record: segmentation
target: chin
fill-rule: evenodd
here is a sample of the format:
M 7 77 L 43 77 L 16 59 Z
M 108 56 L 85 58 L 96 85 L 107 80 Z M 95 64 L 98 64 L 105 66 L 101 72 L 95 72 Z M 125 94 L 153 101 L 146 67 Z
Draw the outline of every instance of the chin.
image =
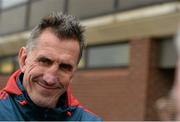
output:
M 50 96 L 47 96 L 37 95 L 37 92 L 36 95 L 35 95 L 31 94 L 30 97 L 31 99 L 37 106 L 45 108 L 54 108 L 56 105 L 58 101 L 58 99 L 59 97 L 48 95 Z

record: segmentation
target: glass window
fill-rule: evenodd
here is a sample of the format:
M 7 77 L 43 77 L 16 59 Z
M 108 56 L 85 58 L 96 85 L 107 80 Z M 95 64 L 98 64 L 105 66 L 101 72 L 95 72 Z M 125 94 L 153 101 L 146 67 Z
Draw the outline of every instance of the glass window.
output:
M 114 0 L 69 0 L 69 7 L 68 12 L 73 15 L 78 16 L 80 18 L 87 18 L 100 15 L 108 13 L 113 11 L 113 8 Z
M 1 0 L 1 5 L 2 3 L 1 7 L 2 5 L 2 9 L 8 8 L 19 4 L 27 2 L 27 0 Z
M 24 5 L 22 6 L 20 6 L 16 8 L 6 11 L 2 12 L 0 16 L 0 34 L 7 34 L 9 33 L 22 31 L 24 28 L 25 21 L 26 11 L 26 6 Z
M 120 9 L 132 9 L 130 8 L 138 7 L 146 5 L 157 4 L 162 2 L 171 1 L 169 0 L 119 0 L 119 4 L 118 5 Z
M 159 61 L 158 59 L 159 67 L 162 68 L 171 68 L 175 67 L 177 59 L 177 55 L 174 42 L 173 39 L 174 38 L 164 38 L 166 39 L 161 39 L 157 41 L 158 43 L 158 55 Z
M 53 11 L 63 11 L 64 7 L 63 4 L 64 6 L 64 1 L 66 0 L 37 0 L 33 2 L 32 3 L 30 9 L 30 19 L 29 28 L 33 28 L 40 20 L 42 17 L 48 14 Z
M 102 46 L 90 47 L 88 50 L 88 57 L 87 66 L 88 68 L 92 68 L 109 67 L 113 67 L 124 66 L 128 66 L 129 62 L 129 43 L 119 43 L 121 44 L 106 45 Z

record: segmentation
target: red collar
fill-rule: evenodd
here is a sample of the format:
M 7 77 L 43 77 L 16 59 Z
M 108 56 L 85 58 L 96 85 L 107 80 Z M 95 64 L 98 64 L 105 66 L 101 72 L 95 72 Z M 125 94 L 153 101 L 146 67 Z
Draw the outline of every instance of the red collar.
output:
M 5 91 L 11 94 L 21 95 L 22 93 L 20 89 L 18 87 L 16 83 L 18 77 L 21 73 L 20 69 L 19 71 L 18 69 L 16 72 L 12 74 L 8 80 L 6 87 L 4 89 Z
M 17 79 L 22 72 L 20 71 L 22 70 L 17 70 L 16 72 L 12 74 L 8 80 L 6 87 L 5 86 L 4 91 L 9 92 L 7 93 L 18 95 L 18 96 L 23 94 L 22 93 L 22 92 L 19 88 L 16 82 L 17 80 Z M 67 93 L 67 98 L 68 104 L 67 102 L 68 106 L 79 106 L 79 101 L 78 103 L 77 99 L 74 98 L 71 92 L 71 90 L 72 89 L 68 88 Z

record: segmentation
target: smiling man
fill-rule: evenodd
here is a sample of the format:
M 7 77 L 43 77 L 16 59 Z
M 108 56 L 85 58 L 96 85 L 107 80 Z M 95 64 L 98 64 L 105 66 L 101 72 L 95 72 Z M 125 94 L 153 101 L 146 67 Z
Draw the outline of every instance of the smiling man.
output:
M 19 61 L 20 69 L 17 71 L 10 77 L 6 87 L 0 92 L 0 120 L 27 121 L 43 120 L 44 121 L 51 120 L 74 121 L 97 121 L 101 120 L 100 118 L 90 112 L 86 109 L 82 107 L 79 103 L 72 95 L 69 88 L 69 85 L 76 70 L 84 48 L 84 40 L 83 35 L 84 31 L 83 28 L 76 19 L 72 16 L 54 12 L 48 16 L 44 17 L 38 25 L 33 29 L 29 39 L 27 43 L 26 47 L 22 47 L 19 52 Z

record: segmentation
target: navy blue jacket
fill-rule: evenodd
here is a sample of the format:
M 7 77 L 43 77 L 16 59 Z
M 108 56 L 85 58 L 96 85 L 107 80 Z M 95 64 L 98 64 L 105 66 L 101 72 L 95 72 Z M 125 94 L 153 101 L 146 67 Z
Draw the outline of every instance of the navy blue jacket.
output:
M 10 77 L 5 88 L 0 92 L 0 120 L 7 121 L 5 120 L 18 121 L 36 121 L 40 120 L 45 121 L 53 120 L 68 121 L 101 121 L 101 119 L 92 113 L 82 107 L 76 99 L 71 94 L 69 89 L 68 88 L 67 92 L 62 95 L 59 100 L 59 107 L 52 109 L 43 108 L 38 106 L 33 103 L 27 94 L 22 84 L 23 74 L 18 70 Z

